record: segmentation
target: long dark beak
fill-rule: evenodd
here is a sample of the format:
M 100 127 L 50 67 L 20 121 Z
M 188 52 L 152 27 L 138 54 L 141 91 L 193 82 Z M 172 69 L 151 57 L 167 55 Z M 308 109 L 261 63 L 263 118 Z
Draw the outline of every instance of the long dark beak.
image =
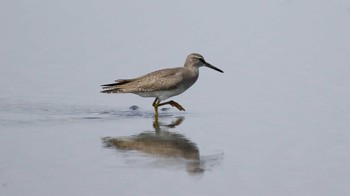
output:
M 206 62 L 204 63 L 206 67 L 210 68 L 219 72 L 224 73 L 222 70 Z
M 208 63 L 202 58 L 198 59 L 207 67 L 208 67 L 222 73 L 224 73 L 222 70 Z

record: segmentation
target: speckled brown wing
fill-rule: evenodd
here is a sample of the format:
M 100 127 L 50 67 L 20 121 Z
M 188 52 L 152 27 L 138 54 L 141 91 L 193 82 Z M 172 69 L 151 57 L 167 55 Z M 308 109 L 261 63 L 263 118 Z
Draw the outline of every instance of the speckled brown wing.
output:
M 182 78 L 179 71 L 180 68 L 173 68 L 169 69 L 165 69 L 156 71 L 137 78 L 131 79 L 124 79 L 116 80 L 116 83 L 102 85 L 104 90 L 100 92 L 105 93 L 128 93 L 149 92 L 167 90 L 174 89 L 181 82 Z

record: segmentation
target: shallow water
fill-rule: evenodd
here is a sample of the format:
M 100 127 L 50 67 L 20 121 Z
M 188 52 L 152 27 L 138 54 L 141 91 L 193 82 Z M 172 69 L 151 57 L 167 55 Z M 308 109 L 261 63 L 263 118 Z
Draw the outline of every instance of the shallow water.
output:
M 185 114 L 178 116 L 177 112 L 161 111 L 158 123 L 154 121 L 153 113 L 132 108 L 125 111 L 108 108 L 85 108 L 77 106 L 16 103 L 2 100 L 1 125 L 1 145 L 2 191 L 5 195 L 21 195 L 25 189 L 27 195 L 36 194 L 51 194 L 55 195 L 66 194 L 104 194 L 117 192 L 121 194 L 141 194 L 141 190 L 145 194 L 152 193 L 147 191 L 156 183 L 162 183 L 166 175 L 170 184 L 177 183 L 176 179 L 185 177 L 194 182 L 204 177 L 206 174 L 220 169 L 224 156 L 222 149 L 212 149 L 204 151 L 198 147 L 197 142 L 187 136 L 188 128 L 181 129 L 181 124 L 187 121 Z M 117 147 L 115 140 L 129 141 L 126 147 Z M 170 189 L 165 189 L 163 184 L 163 188 L 159 187 L 160 194 L 167 194 Z M 128 186 L 129 183 L 139 186 L 139 190 Z M 137 140 L 138 144 L 132 144 L 131 140 Z M 173 187 L 173 191 L 177 191 L 177 188 Z M 151 182 L 149 176 L 153 176 Z
M 1 192 L 5 195 L 31 195 L 46 195 L 115 194 L 132 195 L 136 194 L 175 195 L 182 194 L 247 193 L 255 193 L 259 191 L 274 193 L 292 192 L 296 194 L 308 192 L 313 194 L 322 190 L 333 192 L 333 186 L 343 190 L 347 189 L 346 183 L 348 179 L 348 138 L 348 132 L 340 128 L 330 129 L 326 127 L 311 126 L 307 128 L 282 123 L 270 124 L 265 120 L 238 122 L 233 119 L 234 114 L 222 112 L 218 114 L 181 112 L 171 109 L 160 112 L 159 123 L 155 122 L 152 110 L 148 111 L 134 106 L 125 110 L 91 105 L 87 107 L 80 105 L 18 103 L 3 99 L 1 115 L 1 181 L 2 185 Z

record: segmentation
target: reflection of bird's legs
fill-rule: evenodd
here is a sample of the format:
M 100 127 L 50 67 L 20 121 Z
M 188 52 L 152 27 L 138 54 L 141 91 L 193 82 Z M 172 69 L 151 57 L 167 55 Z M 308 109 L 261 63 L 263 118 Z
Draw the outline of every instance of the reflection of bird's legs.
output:
M 175 122 L 172 122 L 170 126 L 169 124 L 169 127 L 175 127 L 179 125 L 184 121 L 184 117 L 177 117 Z
M 153 126 L 155 130 L 156 133 L 160 133 L 161 130 L 160 127 L 158 120 L 158 118 L 155 118 L 154 123 L 153 121 Z
M 175 107 L 179 110 L 181 111 L 185 111 L 185 109 L 178 103 L 172 100 L 167 102 L 161 103 L 160 103 L 156 106 L 161 106 L 169 104 L 170 105 L 173 107 Z

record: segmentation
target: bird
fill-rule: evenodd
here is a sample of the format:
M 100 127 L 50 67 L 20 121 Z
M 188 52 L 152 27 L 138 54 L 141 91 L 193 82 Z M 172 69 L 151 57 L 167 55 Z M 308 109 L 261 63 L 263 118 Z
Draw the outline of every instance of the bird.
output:
M 132 93 L 138 95 L 142 97 L 156 97 L 152 105 L 154 107 L 155 115 L 158 119 L 158 107 L 166 105 L 170 105 L 176 108 L 181 111 L 185 111 L 185 109 L 178 103 L 172 100 L 165 102 L 161 102 L 171 97 L 178 95 L 182 93 L 192 86 L 197 80 L 199 75 L 199 67 L 207 67 L 219 72 L 224 73 L 222 70 L 216 67 L 205 61 L 204 57 L 197 53 L 192 53 L 187 56 L 185 63 L 183 67 L 170 68 L 158 70 L 132 79 L 117 79 L 114 83 L 106 84 L 101 85 L 102 89 L 101 93 Z

